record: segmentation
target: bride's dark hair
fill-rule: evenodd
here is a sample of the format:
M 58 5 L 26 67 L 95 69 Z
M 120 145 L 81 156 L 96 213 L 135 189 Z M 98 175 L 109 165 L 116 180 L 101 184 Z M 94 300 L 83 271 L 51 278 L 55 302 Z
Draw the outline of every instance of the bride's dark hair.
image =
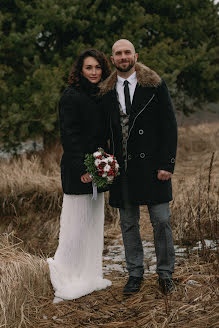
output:
M 96 59 L 100 65 L 102 70 L 102 75 L 101 80 L 105 80 L 110 74 L 111 73 L 111 69 L 109 63 L 109 62 L 106 57 L 102 52 L 95 49 L 87 49 L 81 53 L 75 63 L 71 69 L 68 80 L 68 84 L 78 86 L 80 85 L 81 75 L 83 63 L 85 58 L 90 57 L 92 57 Z

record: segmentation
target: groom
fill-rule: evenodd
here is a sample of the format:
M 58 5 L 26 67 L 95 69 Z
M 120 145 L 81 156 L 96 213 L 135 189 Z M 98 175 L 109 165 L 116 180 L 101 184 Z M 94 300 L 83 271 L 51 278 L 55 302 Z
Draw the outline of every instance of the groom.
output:
M 110 150 L 116 157 L 120 165 L 120 175 L 113 184 L 110 191 L 110 205 L 119 208 L 120 214 L 120 220 L 124 244 L 127 267 L 129 278 L 124 288 L 124 294 L 131 294 L 139 291 L 143 277 L 144 270 L 143 265 L 143 249 L 139 229 L 139 222 L 140 216 L 139 205 L 147 205 L 153 227 L 155 248 L 157 260 L 157 269 L 159 285 L 163 293 L 169 293 L 173 291 L 174 287 L 172 276 L 174 269 L 175 256 L 171 228 L 169 220 L 170 214 L 169 203 L 172 199 L 171 177 L 174 170 L 177 141 L 177 125 L 170 96 L 166 84 L 155 71 L 137 61 L 138 56 L 132 43 L 122 38 L 113 44 L 111 60 L 116 69 L 101 85 L 101 92 L 103 96 L 103 105 L 108 114 L 110 142 Z

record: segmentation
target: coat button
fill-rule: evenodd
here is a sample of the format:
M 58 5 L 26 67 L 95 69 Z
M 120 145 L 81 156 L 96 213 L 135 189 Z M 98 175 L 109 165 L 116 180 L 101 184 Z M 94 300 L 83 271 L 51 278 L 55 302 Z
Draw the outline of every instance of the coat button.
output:
M 174 165 L 175 161 L 175 158 L 172 158 L 171 160 L 171 164 L 172 162 Z
M 132 156 L 131 158 L 131 154 L 128 154 L 128 160 L 131 160 Z
M 141 135 L 145 132 L 144 131 L 143 129 L 139 129 L 139 135 Z
M 140 153 L 140 158 L 143 158 L 141 159 L 145 158 L 145 153 Z

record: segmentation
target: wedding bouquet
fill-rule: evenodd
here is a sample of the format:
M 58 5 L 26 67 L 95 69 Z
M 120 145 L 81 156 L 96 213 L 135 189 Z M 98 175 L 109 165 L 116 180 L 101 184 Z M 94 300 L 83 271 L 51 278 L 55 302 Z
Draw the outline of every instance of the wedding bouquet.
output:
M 98 148 L 98 151 L 97 151 L 92 154 L 86 154 L 85 156 L 85 160 L 84 162 L 87 168 L 87 172 L 89 172 L 93 180 L 93 183 L 99 188 L 103 188 L 112 183 L 115 177 L 119 175 L 119 165 L 114 155 L 107 154 L 102 148 Z

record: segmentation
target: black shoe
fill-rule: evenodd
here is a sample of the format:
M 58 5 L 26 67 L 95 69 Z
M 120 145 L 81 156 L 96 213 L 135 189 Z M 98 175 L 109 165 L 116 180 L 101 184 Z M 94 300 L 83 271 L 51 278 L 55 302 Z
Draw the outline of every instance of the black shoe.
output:
M 158 280 L 160 288 L 163 294 L 167 295 L 168 294 L 172 293 L 174 291 L 175 287 L 175 285 L 172 278 L 163 278 L 165 279 L 159 278 Z
M 130 276 L 127 283 L 126 284 L 123 290 L 123 293 L 126 295 L 128 295 L 139 292 L 140 291 L 140 287 L 143 280 L 143 277 L 140 277 Z

